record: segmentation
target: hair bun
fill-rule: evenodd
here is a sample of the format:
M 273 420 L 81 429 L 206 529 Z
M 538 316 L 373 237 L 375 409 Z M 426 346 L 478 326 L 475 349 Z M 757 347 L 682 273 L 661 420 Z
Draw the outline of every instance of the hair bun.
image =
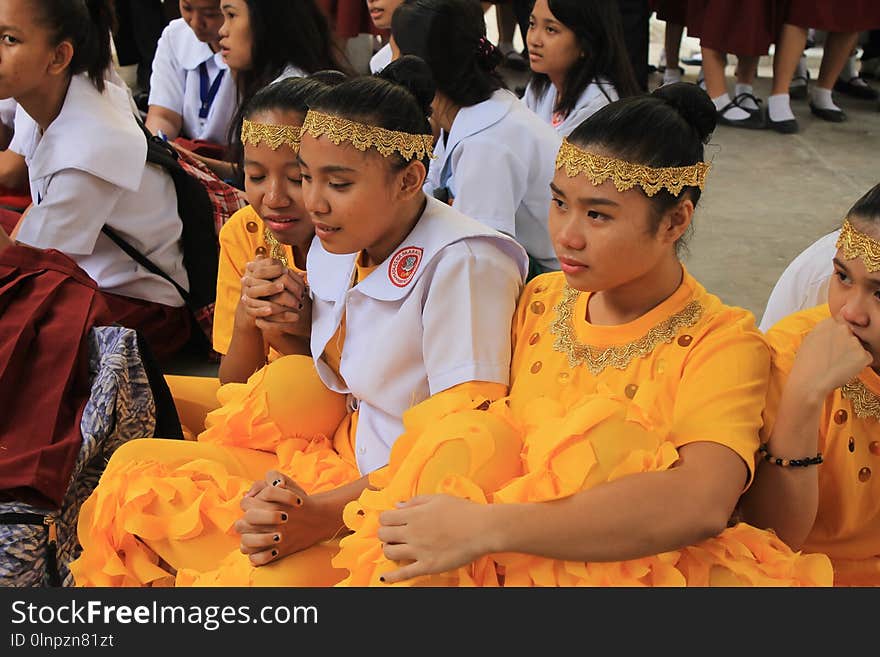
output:
M 431 115 L 432 105 L 436 92 L 436 88 L 431 69 L 423 59 L 413 55 L 405 55 L 393 61 L 380 72 L 377 76 L 388 81 L 406 88 L 416 99 L 426 117 Z
M 659 98 L 674 108 L 694 130 L 698 135 L 702 143 L 706 144 L 717 126 L 717 112 L 714 104 L 704 90 L 697 85 L 692 83 L 679 82 L 662 86 L 653 91 L 652 95 Z

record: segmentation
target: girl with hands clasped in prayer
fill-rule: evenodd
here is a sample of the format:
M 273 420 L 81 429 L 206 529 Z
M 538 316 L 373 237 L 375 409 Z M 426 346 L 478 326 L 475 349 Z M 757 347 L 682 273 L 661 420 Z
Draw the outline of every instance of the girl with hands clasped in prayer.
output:
M 250 322 L 271 345 L 283 350 L 291 337 L 303 340 L 310 357 L 293 354 L 275 360 L 242 383 L 225 385 L 218 393 L 223 406 L 208 417 L 209 426 L 197 442 L 134 440 L 116 452 L 80 519 L 79 534 L 85 552 L 74 568 L 77 584 L 96 585 L 327 585 L 341 581 L 346 571 L 331 562 L 343 524 L 343 508 L 368 487 L 368 474 L 383 468 L 403 428 L 402 416 L 411 408 L 433 413 L 457 405 L 478 406 L 504 394 L 509 374 L 509 326 L 528 267 L 527 253 L 513 240 L 424 195 L 423 187 L 433 143 L 428 119 L 434 88 L 428 67 L 416 58 L 401 58 L 375 76 L 346 81 L 312 99 L 300 132 L 276 125 L 244 123 L 241 138 L 244 144 L 291 144 L 300 154 L 287 176 L 302 178 L 302 199 L 316 234 L 305 261 L 309 304 L 301 284 L 271 263 L 256 262 L 243 276 L 246 293 L 234 293 L 240 321 L 232 327 L 232 340 L 248 341 L 256 358 L 260 344 Z M 275 234 L 290 223 L 266 196 L 261 205 L 265 225 Z M 257 185 L 269 168 L 246 152 L 245 177 Z M 514 463 L 519 446 L 500 441 L 494 451 Z M 259 234 L 260 224 L 247 222 L 243 236 Z M 299 260 L 293 236 L 287 268 Z
M 794 549 L 828 554 L 834 566 L 834 585 L 880 585 L 880 429 L 880 259 L 880 184 L 855 203 L 843 224 L 833 261 L 834 271 L 825 305 L 796 313 L 776 323 L 766 334 L 774 355 L 758 473 L 755 484 L 743 500 L 743 510 L 750 523 L 771 528 Z

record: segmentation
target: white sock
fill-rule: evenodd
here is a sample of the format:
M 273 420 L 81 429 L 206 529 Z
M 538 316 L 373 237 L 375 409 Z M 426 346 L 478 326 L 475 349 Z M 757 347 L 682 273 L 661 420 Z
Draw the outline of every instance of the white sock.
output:
M 789 94 L 779 94 L 777 95 L 772 95 L 768 97 L 768 111 L 770 120 L 777 122 L 796 119 L 791 109 Z
M 747 94 L 754 95 L 753 85 L 736 83 L 735 88 L 735 96 L 738 97 L 742 94 Z M 747 97 L 742 99 L 739 103 L 742 108 L 748 111 L 754 111 L 759 109 L 759 108 L 755 101 Z
M 742 120 L 747 119 L 751 116 L 748 112 L 738 107 L 734 106 L 725 111 L 722 116 L 729 120 Z M 732 101 L 727 93 L 712 100 L 718 112 L 719 112 Z
M 674 69 L 667 67 L 664 72 L 662 85 L 680 82 L 682 78 L 680 70 L 677 68 Z
M 853 78 L 858 78 L 859 72 L 856 56 L 854 55 L 849 57 L 839 76 L 839 80 L 846 82 L 853 80 Z
M 840 108 L 833 102 L 831 89 L 823 89 L 818 87 L 814 87 L 811 96 L 811 101 L 814 106 L 820 109 L 840 111 Z
M 808 71 L 806 63 L 806 56 L 802 55 L 799 60 L 790 86 L 804 86 L 808 83 L 806 81 L 808 77 Z

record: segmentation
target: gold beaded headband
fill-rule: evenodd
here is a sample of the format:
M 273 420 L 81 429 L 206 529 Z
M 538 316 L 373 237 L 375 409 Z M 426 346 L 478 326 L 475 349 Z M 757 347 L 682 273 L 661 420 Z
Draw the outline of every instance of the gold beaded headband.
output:
M 845 259 L 850 260 L 861 257 L 867 271 L 871 273 L 880 271 L 880 242 L 873 238 L 857 230 L 847 217 L 843 225 L 836 247 L 841 250 Z
M 365 151 L 369 148 L 374 148 L 384 157 L 388 157 L 397 152 L 406 160 L 429 158 L 433 159 L 433 135 L 417 134 L 389 130 L 379 127 L 351 121 L 346 119 L 309 110 L 303 125 L 303 134 L 307 133 L 316 139 L 324 135 L 337 146 L 345 140 L 361 151 Z
M 704 189 L 705 180 L 711 165 L 703 162 L 688 166 L 656 168 L 604 156 L 581 149 L 564 139 L 557 157 L 556 170 L 564 168 L 569 178 L 584 173 L 594 185 L 600 185 L 608 179 L 612 180 L 616 189 L 622 193 L 638 184 L 650 198 L 664 187 L 676 197 L 684 187 L 695 186 Z
M 300 147 L 302 128 L 294 125 L 280 125 L 256 123 L 245 119 L 242 124 L 241 139 L 242 144 L 258 146 L 262 143 L 266 143 L 272 150 L 276 150 L 282 145 L 287 145 L 297 153 Z

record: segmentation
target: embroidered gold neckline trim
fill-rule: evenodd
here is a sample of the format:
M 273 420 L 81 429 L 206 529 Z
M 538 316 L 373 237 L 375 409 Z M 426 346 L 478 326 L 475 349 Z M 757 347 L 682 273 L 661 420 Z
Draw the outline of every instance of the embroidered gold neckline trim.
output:
M 866 418 L 871 417 L 880 420 L 880 400 L 865 384 L 858 380 L 855 380 L 841 387 L 841 391 L 842 397 L 850 401 L 854 412 L 858 418 Z
M 274 235 L 268 228 L 264 228 L 264 238 L 270 250 L 269 256 L 273 259 L 279 260 L 285 267 L 289 268 L 290 264 L 284 248 L 284 245 L 280 243 Z
M 582 149 L 563 139 L 556 161 L 556 169 L 564 169 L 568 177 L 572 178 L 582 173 L 586 175 L 594 185 L 600 185 L 610 178 L 618 191 L 622 192 L 639 185 L 649 197 L 654 195 L 664 187 L 676 197 L 685 186 L 696 186 L 702 190 L 711 165 L 702 161 L 689 166 L 655 168 L 597 154 Z
M 551 333 L 558 336 L 553 346 L 554 350 L 567 354 L 570 367 L 575 368 L 583 363 L 593 375 L 597 375 L 609 366 L 622 370 L 626 368 L 633 360 L 647 356 L 661 343 L 670 343 L 680 330 L 695 325 L 703 314 L 703 308 L 699 301 L 692 301 L 680 311 L 654 326 L 642 337 L 630 343 L 608 347 L 603 350 L 580 343 L 576 338 L 573 320 L 573 311 L 581 292 L 566 286 L 562 299 L 553 309 L 558 314 L 550 329 Z
M 399 131 L 394 131 L 379 127 L 356 122 L 343 118 L 309 110 L 303 125 L 303 134 L 307 133 L 316 139 L 324 135 L 337 146 L 344 141 L 349 143 L 362 152 L 372 147 L 386 158 L 397 152 L 407 161 L 428 157 L 434 160 L 433 147 L 433 135 L 408 133 Z
M 300 147 L 302 128 L 298 126 L 254 123 L 246 119 L 242 121 L 241 144 L 258 146 L 264 142 L 273 150 L 277 150 L 282 145 L 288 145 L 293 151 L 298 152 Z
M 867 271 L 872 273 L 880 271 L 880 242 L 857 230 L 847 218 L 843 225 L 836 247 L 841 250 L 845 259 L 850 260 L 858 258 L 862 260 Z

